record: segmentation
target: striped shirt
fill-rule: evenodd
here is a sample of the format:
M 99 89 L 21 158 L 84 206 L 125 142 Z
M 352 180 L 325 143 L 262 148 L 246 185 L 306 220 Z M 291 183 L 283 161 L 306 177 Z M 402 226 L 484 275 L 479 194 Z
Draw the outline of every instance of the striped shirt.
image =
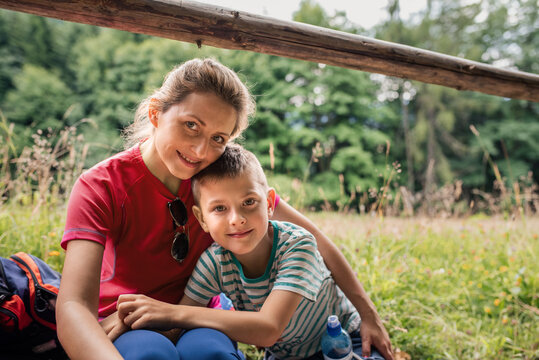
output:
M 300 294 L 303 298 L 278 342 L 266 349 L 278 358 L 304 358 L 312 355 L 321 350 L 320 339 L 325 330 L 328 316 L 334 314 L 338 316 L 345 329 L 350 332 L 358 329 L 360 321 L 359 315 L 351 303 L 337 286 L 317 249 L 314 237 L 304 229 L 291 223 L 271 221 L 274 235 L 271 255 L 265 273 L 257 279 L 248 278 L 244 275 L 241 265 L 232 253 L 217 244 L 213 244 L 201 255 L 184 293 L 191 299 L 206 305 L 212 297 L 222 292 L 231 299 L 236 310 L 245 311 L 259 311 L 272 290 L 285 290 Z

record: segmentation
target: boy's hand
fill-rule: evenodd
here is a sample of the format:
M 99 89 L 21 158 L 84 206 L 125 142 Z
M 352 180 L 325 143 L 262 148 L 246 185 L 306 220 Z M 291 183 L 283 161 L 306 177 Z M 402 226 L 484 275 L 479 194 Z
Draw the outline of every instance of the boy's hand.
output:
M 120 295 L 117 303 L 118 315 L 125 325 L 133 329 L 151 328 L 152 329 L 169 330 L 175 328 L 173 321 L 173 315 L 176 310 L 174 305 L 159 301 L 148 297 L 144 295 Z

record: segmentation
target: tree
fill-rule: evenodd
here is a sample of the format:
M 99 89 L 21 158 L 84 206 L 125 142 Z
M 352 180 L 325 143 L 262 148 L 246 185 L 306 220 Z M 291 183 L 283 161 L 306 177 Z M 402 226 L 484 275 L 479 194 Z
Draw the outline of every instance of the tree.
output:
M 263 55 L 241 53 L 233 57 L 239 61 L 234 67 L 249 79 L 256 79 L 251 91 L 256 95 L 258 108 L 256 119 L 245 135 L 245 145 L 256 152 L 264 166 L 272 166 L 269 150 L 272 145 L 274 157 L 274 170 L 301 179 L 307 179 L 322 189 L 330 201 L 334 202 L 343 195 L 338 191 L 332 191 L 339 183 L 348 196 L 359 188 L 365 191 L 370 187 L 379 187 L 379 174 L 387 162 L 383 149 L 388 138 L 383 131 L 391 130 L 396 119 L 392 111 L 376 100 L 377 87 L 370 79 L 368 74 L 341 68 Z M 303 1 L 294 19 L 320 25 L 335 24 L 334 19 L 343 15 L 327 16 L 321 7 L 311 1 Z M 228 63 L 236 64 L 234 60 L 227 58 Z
M 14 77 L 15 88 L 9 91 L 6 96 L 3 106 L 7 119 L 16 125 L 16 133 L 18 137 L 17 145 L 21 146 L 30 144 L 30 135 L 34 133 L 37 129 L 51 129 L 56 132 L 61 129 L 67 124 L 66 120 L 69 115 L 68 109 L 72 104 L 72 92 L 56 75 L 43 68 L 29 64 L 24 66 L 21 72 Z
M 412 126 L 410 134 L 414 137 L 413 148 L 408 146 L 407 162 L 414 161 L 415 167 L 407 166 L 415 171 L 414 177 L 422 172 L 422 188 L 436 188 L 459 177 L 467 188 L 492 182 L 492 175 L 482 176 L 482 153 L 468 127 L 473 124 L 481 126 L 487 122 L 492 123 L 494 128 L 500 128 L 500 124 L 517 120 L 505 118 L 503 108 L 515 106 L 520 101 L 508 100 L 475 93 L 461 92 L 432 85 L 414 84 L 415 96 L 408 102 L 402 102 L 401 79 L 389 80 L 389 92 L 394 91 L 395 96 L 386 96 L 389 100 L 401 98 L 401 102 L 393 102 L 403 115 L 411 111 L 408 123 Z M 399 0 L 393 0 L 388 7 L 389 19 L 377 29 L 377 37 L 384 39 L 479 61 L 487 61 L 509 65 L 523 61 L 530 66 L 529 57 L 535 50 L 528 49 L 528 44 L 537 41 L 537 4 L 532 1 L 516 2 L 498 2 L 492 1 L 463 5 L 458 1 L 430 0 L 426 9 L 419 16 L 420 21 L 405 23 L 399 18 Z M 536 105 L 524 101 L 528 116 L 537 118 Z M 508 16 L 510 7 L 519 19 L 511 20 Z M 496 154 L 501 154 L 501 145 L 497 145 Z M 403 133 L 409 132 L 403 122 Z M 495 135 L 486 130 L 485 136 Z M 516 34 L 524 35 L 521 41 Z M 515 46 L 525 50 L 515 51 Z

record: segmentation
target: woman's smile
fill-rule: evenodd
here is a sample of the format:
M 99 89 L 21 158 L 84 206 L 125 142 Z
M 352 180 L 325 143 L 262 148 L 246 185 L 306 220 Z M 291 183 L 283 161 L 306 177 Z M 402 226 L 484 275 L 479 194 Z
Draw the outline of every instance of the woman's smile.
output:
M 201 163 L 201 161 L 197 161 L 190 158 L 189 158 L 180 152 L 176 150 L 176 152 L 178 156 L 185 166 L 192 168 L 194 168 Z

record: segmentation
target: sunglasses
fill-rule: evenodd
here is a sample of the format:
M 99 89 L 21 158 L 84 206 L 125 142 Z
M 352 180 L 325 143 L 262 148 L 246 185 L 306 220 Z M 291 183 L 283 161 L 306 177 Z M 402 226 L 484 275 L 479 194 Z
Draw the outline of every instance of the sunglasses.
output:
M 177 198 L 171 202 L 168 202 L 168 206 L 169 212 L 175 224 L 182 231 L 176 231 L 174 236 L 172 245 L 171 250 L 171 255 L 178 263 L 182 263 L 186 257 L 189 249 L 189 245 L 188 228 L 186 233 L 185 228 L 188 218 L 187 209 L 184 203 L 178 198 Z

